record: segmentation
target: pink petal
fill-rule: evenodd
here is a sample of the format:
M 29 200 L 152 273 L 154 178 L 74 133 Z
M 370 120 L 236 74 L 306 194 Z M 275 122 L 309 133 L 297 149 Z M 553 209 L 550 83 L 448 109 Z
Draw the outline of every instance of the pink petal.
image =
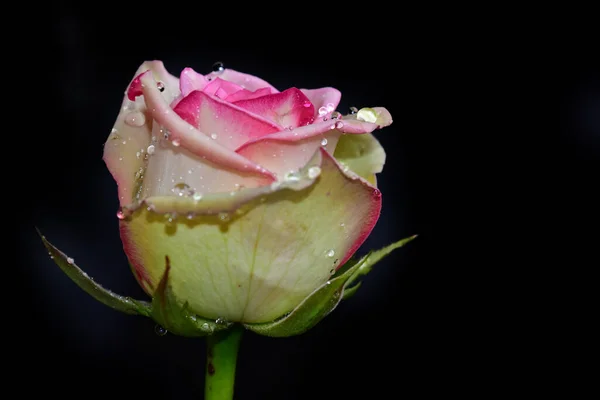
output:
M 150 74 L 146 73 L 140 77 L 145 101 L 148 109 L 150 109 L 152 117 L 155 121 L 164 126 L 170 133 L 172 141 L 177 141 L 181 146 L 197 156 L 205 158 L 221 167 L 243 172 L 253 172 L 269 178 L 273 178 L 272 173 L 243 157 L 220 145 L 198 130 L 181 118 L 171 109 L 166 101 L 162 98 L 160 93 L 153 78 Z
M 209 82 L 204 76 L 196 72 L 191 68 L 185 68 L 182 72 L 180 76 L 180 90 L 183 96 L 186 96 L 193 91 L 198 90 L 203 90 Z
M 223 100 L 230 102 L 234 102 L 242 100 L 247 100 L 275 93 L 271 88 L 267 87 L 263 88 L 257 90 L 253 92 L 245 89 L 242 89 L 230 95 Z
M 210 96 L 204 92 L 194 91 L 180 101 L 174 110 L 181 118 L 208 135 L 218 143 L 227 148 L 233 150 L 250 140 L 254 140 L 266 135 L 280 131 L 280 127 L 261 117 L 253 114 L 237 106 Z
M 120 112 L 114 124 L 113 131 L 109 136 L 104 146 L 103 158 L 110 172 L 117 183 L 119 200 L 122 207 L 134 201 L 136 182 L 136 175 L 140 168 L 143 168 L 144 158 L 143 153 L 147 148 L 151 141 L 152 119 L 141 96 L 135 101 L 129 101 L 129 90 L 124 98 Z M 153 76 L 164 84 L 164 90 L 161 94 L 156 88 L 156 82 L 152 82 L 156 91 L 161 99 L 166 102 L 171 101 L 173 97 L 179 94 L 179 86 L 178 79 L 167 72 L 161 61 L 149 61 L 143 63 L 138 69 L 135 75 L 136 79 L 144 70 L 149 76 Z M 141 82 L 134 78 L 128 87 L 141 87 Z M 133 89 L 130 93 L 135 94 L 137 89 Z M 128 124 L 128 122 L 135 121 L 135 124 Z
M 150 67 L 137 75 L 130 84 L 127 90 L 127 98 L 132 101 L 135 101 L 136 97 L 142 95 L 142 89 L 140 80 L 140 76 L 147 71 L 152 71 L 155 78 L 156 79 L 163 84 L 163 91 L 168 89 L 167 94 L 170 94 L 173 98 L 177 96 L 178 92 L 177 88 L 180 81 L 166 70 L 162 61 L 155 60 L 155 61 L 144 62 L 144 65 Z
M 209 83 L 202 91 L 207 94 L 215 96 L 221 99 L 225 99 L 229 95 L 244 89 L 237 84 L 217 78 Z
M 326 146 L 327 150 L 333 154 L 337 141 L 342 133 L 347 134 L 359 134 L 371 132 L 379 127 L 378 125 L 353 119 L 340 119 L 321 122 L 287 131 L 283 131 L 265 136 L 246 143 L 236 150 L 236 152 L 253 161 L 259 163 L 272 172 L 281 180 L 288 172 L 296 170 L 306 164 L 314 152 L 321 146 Z
M 308 98 L 297 88 L 291 88 L 279 93 L 273 94 L 252 99 L 237 101 L 236 105 L 275 122 L 280 126 L 288 128 L 294 128 L 310 124 L 314 119 L 314 107 Z
M 275 93 L 280 92 L 274 87 L 267 82 L 255 76 L 243 73 L 230 69 L 225 69 L 220 72 L 213 72 L 205 76 L 211 80 L 217 77 L 224 80 L 234 83 L 246 89 L 251 91 L 255 91 L 262 88 L 269 88 Z
M 338 106 L 341 98 L 341 92 L 334 88 L 329 87 L 314 89 L 300 89 L 308 98 L 314 106 L 315 114 L 314 113 L 315 122 L 322 121 L 326 118 L 329 118 L 331 114 Z

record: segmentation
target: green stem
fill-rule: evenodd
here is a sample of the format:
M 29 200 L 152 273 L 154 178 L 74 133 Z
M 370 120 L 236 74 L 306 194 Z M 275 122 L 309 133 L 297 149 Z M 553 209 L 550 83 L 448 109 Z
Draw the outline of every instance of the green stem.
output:
M 235 379 L 235 373 L 238 350 L 243 330 L 243 326 L 236 326 L 231 329 L 215 333 L 207 337 L 207 357 L 205 387 L 205 400 L 232 400 L 233 396 Z

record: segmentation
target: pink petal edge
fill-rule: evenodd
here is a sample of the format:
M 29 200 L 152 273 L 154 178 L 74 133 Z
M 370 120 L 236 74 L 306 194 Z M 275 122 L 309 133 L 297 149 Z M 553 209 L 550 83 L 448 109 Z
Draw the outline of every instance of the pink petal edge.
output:
M 198 156 L 202 157 L 223 167 L 244 172 L 253 172 L 262 175 L 271 179 L 275 179 L 274 175 L 269 171 L 238 154 L 227 149 L 217 143 L 179 117 L 165 101 L 156 86 L 156 83 L 152 75 L 147 72 L 140 76 L 140 80 L 144 97 L 147 107 L 151 112 L 153 119 L 170 131 L 172 140 L 178 140 L 182 146 Z

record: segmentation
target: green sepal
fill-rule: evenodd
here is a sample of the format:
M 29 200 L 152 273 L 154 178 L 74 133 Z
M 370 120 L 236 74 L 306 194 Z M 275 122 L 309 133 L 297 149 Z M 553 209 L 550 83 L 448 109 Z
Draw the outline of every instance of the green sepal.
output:
M 408 238 L 401 240 L 383 248 L 369 253 L 357 261 L 352 260 L 345 264 L 333 277 L 306 297 L 294 310 L 282 317 L 272 322 L 256 324 L 243 324 L 246 328 L 258 334 L 273 337 L 287 337 L 301 334 L 313 327 L 338 306 L 342 298 L 346 298 L 345 291 L 350 291 L 349 297 L 355 293 L 360 283 L 350 287 L 359 277 L 367 274 L 377 262 L 397 248 L 401 247 L 416 238 L 415 235 Z
M 149 303 L 144 301 L 131 299 L 131 298 L 119 295 L 109 290 L 104 288 L 91 278 L 75 264 L 74 260 L 58 249 L 48 241 L 46 239 L 37 228 L 36 229 L 49 253 L 52 259 L 71 280 L 87 293 L 100 302 L 118 311 L 128 314 L 137 314 L 149 317 L 151 316 L 151 308 Z
M 188 303 L 180 303 L 175 297 L 171 289 L 169 282 L 169 275 L 171 267 L 169 257 L 166 255 L 165 260 L 166 267 L 162 277 L 154 293 L 152 301 L 152 318 L 161 326 L 167 330 L 177 335 L 188 337 L 198 337 L 207 336 L 219 331 L 229 329 L 233 324 L 228 322 L 216 320 L 210 320 L 199 316 L 195 314 L 188 309 Z

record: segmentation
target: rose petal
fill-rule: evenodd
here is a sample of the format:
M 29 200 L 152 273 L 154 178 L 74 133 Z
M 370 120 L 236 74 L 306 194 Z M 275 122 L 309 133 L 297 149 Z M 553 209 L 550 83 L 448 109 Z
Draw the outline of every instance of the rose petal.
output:
M 180 76 L 180 90 L 183 96 L 186 96 L 193 91 L 198 90 L 202 90 L 208 85 L 209 81 L 202 75 L 196 72 L 191 68 L 188 67 L 183 70 Z
M 329 119 L 332 113 L 338 107 L 341 97 L 341 92 L 335 88 L 327 87 L 316 89 L 300 89 L 308 98 L 314 106 L 315 114 L 314 113 L 315 122 L 323 121 L 325 118 Z
M 228 96 L 243 89 L 242 87 L 234 83 L 220 79 L 221 78 L 216 78 L 209 83 L 202 91 L 203 92 L 210 95 L 215 96 L 221 99 L 224 99 Z
M 139 97 L 134 101 L 128 100 L 128 94 L 125 94 L 121 109 L 112 131 L 105 144 L 103 158 L 110 172 L 118 185 L 118 195 L 121 206 L 129 204 L 135 199 L 136 176 L 144 164 L 144 153 L 150 143 L 152 126 L 152 119 L 143 99 Z M 153 76 L 164 84 L 164 90 L 161 94 L 156 88 L 156 82 L 153 83 L 158 97 L 161 101 L 168 102 L 175 96 L 179 94 L 177 78 L 169 74 L 161 61 L 148 61 L 141 65 L 134 76 L 138 77 L 143 71 L 150 71 L 149 76 Z M 135 77 L 127 88 L 135 85 Z M 135 93 L 135 89 L 130 92 Z M 141 84 L 138 80 L 141 89 Z
M 156 286 L 165 269 L 164 258 L 168 253 L 172 267 L 170 278 L 171 288 L 175 296 L 182 304 L 186 303 L 191 311 L 208 318 L 222 318 L 228 321 L 254 323 L 271 321 L 292 309 L 308 295 L 327 280 L 333 271 L 345 262 L 361 245 L 374 227 L 381 209 L 381 196 L 379 191 L 359 179 L 353 179 L 343 174 L 334 159 L 322 150 L 322 163 L 319 169 L 320 175 L 311 188 L 298 191 L 283 189 L 256 198 L 243 206 L 240 213 L 233 213 L 225 219 L 221 216 L 198 216 L 190 220 L 182 216 L 170 225 L 171 234 L 165 236 L 166 222 L 164 217 L 142 208 L 129 219 L 121 221 L 123 241 L 126 245 L 130 262 L 134 265 L 142 266 Z M 319 174 L 313 169 L 312 176 Z
M 278 132 L 246 143 L 236 150 L 236 152 L 268 169 L 276 175 L 278 179 L 282 179 L 291 171 L 296 170 L 306 163 L 313 152 L 320 146 L 325 145 L 328 151 L 333 154 L 338 140 L 341 134 L 360 134 L 369 133 L 381 126 L 375 124 L 357 120 L 352 114 L 339 120 L 332 120 L 321 122 L 287 131 Z
M 267 82 L 262 79 L 255 76 L 243 73 L 230 69 L 225 69 L 220 72 L 212 72 L 207 75 L 206 74 L 206 78 L 211 80 L 217 78 L 219 78 L 236 84 L 247 90 L 251 91 L 255 91 L 259 89 L 266 88 L 270 88 L 273 93 L 277 93 L 279 92 L 275 87 L 271 85 Z
M 216 164 L 221 168 L 239 171 L 245 173 L 255 173 L 263 176 L 267 178 L 273 178 L 272 173 L 234 152 L 220 145 L 214 140 L 210 138 L 195 128 L 180 117 L 173 111 L 160 95 L 155 82 L 151 75 L 147 74 L 143 74 L 140 78 L 143 88 L 144 98 L 146 105 L 151 111 L 152 118 L 170 132 L 171 140 L 178 143 L 193 154 Z
M 310 124 L 314 119 L 314 107 L 308 98 L 297 88 L 291 88 L 279 93 L 273 94 L 253 99 L 237 101 L 235 105 L 250 111 L 255 114 L 262 116 L 286 128 L 294 128 Z
M 224 99 L 225 100 L 232 103 L 238 101 L 243 100 L 247 100 L 256 98 L 275 93 L 271 88 L 267 87 L 268 88 L 262 88 L 257 90 L 253 92 L 245 89 L 242 89 L 235 93 L 231 94 Z
M 337 144 L 334 155 L 336 159 L 340 163 L 372 184 L 376 187 L 376 173 L 382 172 L 386 158 L 386 154 L 383 148 L 377 140 L 371 133 L 361 135 L 342 135 Z
M 236 105 L 220 100 L 200 91 L 194 91 L 180 101 L 174 110 L 181 118 L 208 135 L 215 141 L 226 148 L 233 150 L 250 140 L 254 140 L 266 135 L 280 131 L 282 128 L 275 124 Z

